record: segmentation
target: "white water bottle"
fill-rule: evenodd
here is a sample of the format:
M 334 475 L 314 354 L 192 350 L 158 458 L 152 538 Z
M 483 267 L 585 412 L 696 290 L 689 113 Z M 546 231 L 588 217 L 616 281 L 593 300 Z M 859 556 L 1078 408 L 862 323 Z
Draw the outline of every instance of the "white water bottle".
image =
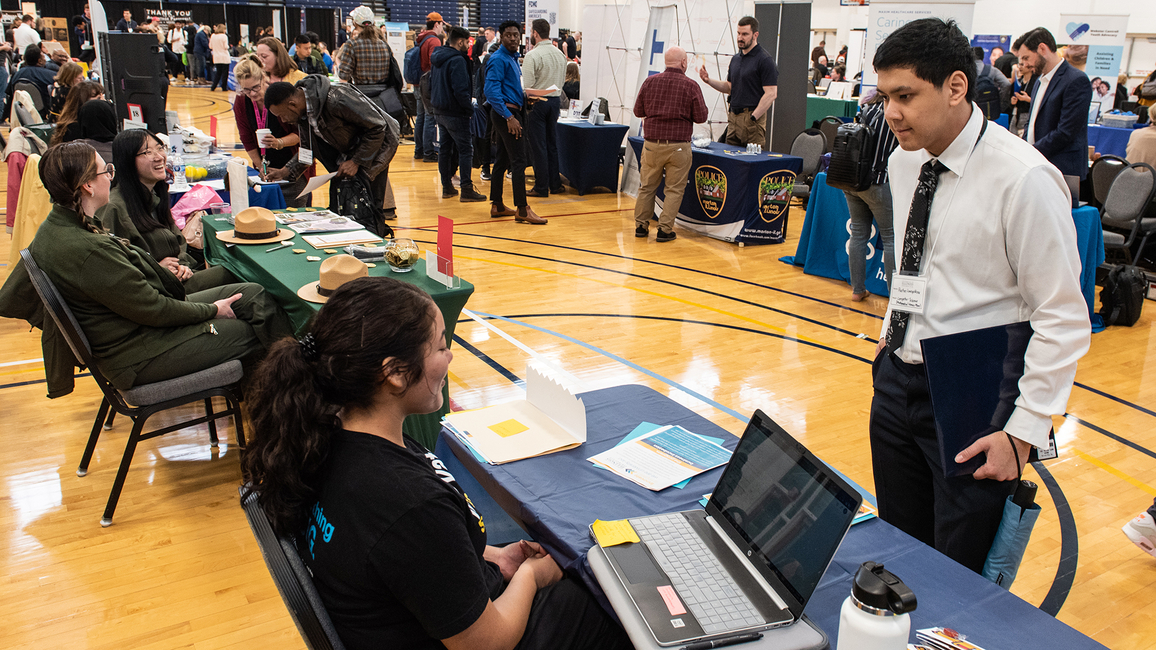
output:
M 842 604 L 836 650 L 906 650 L 911 624 L 908 613 L 915 610 L 917 603 L 915 595 L 900 579 L 884 569 L 884 565 L 865 561 L 856 573 L 851 594 Z
M 171 152 L 169 158 L 169 162 L 173 173 L 174 179 L 171 191 L 176 192 L 185 192 L 189 190 L 182 153 L 183 143 L 180 132 L 170 134 Z

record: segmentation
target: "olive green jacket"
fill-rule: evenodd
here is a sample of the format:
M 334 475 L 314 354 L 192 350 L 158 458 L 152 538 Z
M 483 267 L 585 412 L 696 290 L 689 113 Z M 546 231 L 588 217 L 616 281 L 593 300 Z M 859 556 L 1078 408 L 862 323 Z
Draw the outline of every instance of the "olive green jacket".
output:
M 181 264 L 196 269 L 197 263 L 187 252 L 187 244 L 182 233 L 174 226 L 167 227 L 163 226 L 146 233 L 140 232 L 130 215 L 121 191 L 122 187 L 118 186 L 111 191 L 108 204 L 97 210 L 96 216 L 107 230 L 151 254 L 154 260 L 158 261 L 168 257 L 178 258 Z M 150 193 L 150 211 L 155 211 L 160 198 Z
M 124 389 L 132 386 L 137 371 L 157 356 L 203 333 L 212 331 L 209 321 L 217 315 L 215 304 L 185 301 L 185 289 L 172 273 L 160 266 L 147 252 L 111 235 L 93 233 L 84 227 L 78 214 L 57 205 L 53 207 L 29 248 L 34 259 L 56 287 L 73 312 L 92 349 L 93 355 L 101 370 L 116 387 Z M 21 309 L 5 301 L 26 294 L 19 286 L 8 287 L 15 281 L 27 281 L 27 273 L 16 273 L 15 269 L 0 295 L 0 316 Z M 49 362 L 46 349 L 46 369 Z

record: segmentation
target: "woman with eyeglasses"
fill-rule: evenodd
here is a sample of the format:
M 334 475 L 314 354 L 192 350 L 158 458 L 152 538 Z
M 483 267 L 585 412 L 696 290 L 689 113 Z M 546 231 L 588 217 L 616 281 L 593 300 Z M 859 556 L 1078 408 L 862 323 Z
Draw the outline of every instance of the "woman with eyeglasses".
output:
M 281 169 L 297 156 L 300 140 L 296 124 L 286 125 L 264 106 L 264 96 L 269 84 L 267 76 L 257 55 L 249 55 L 238 62 L 234 68 L 237 91 L 234 107 L 234 114 L 240 140 L 254 167 L 261 172 L 263 177 L 266 172 Z M 314 174 L 314 167 L 310 166 L 298 179 L 282 186 L 286 202 L 290 207 L 308 207 L 311 203 L 311 196 L 297 197 Z M 256 132 L 261 129 L 269 129 L 272 134 L 264 136 L 264 141 L 259 141 Z
M 130 129 L 118 134 L 112 144 L 113 160 L 120 174 L 115 180 L 107 203 L 97 211 L 96 216 L 107 230 L 148 253 L 183 284 L 186 291 L 193 292 L 238 282 L 236 278 L 224 267 L 205 268 L 203 261 L 189 254 L 185 238 L 172 217 L 166 173 L 166 147 L 156 135 L 144 129 Z
M 232 284 L 189 294 L 169 269 L 159 264 L 148 252 L 105 230 L 93 215 L 108 202 L 115 171 L 88 143 L 72 142 L 50 147 L 39 163 L 39 174 L 54 205 L 29 247 L 32 258 L 55 285 L 88 340 L 99 368 L 118 389 L 177 378 L 235 359 L 251 367 L 275 341 L 293 332 L 288 318 L 259 284 L 245 283 Z M 0 293 L 0 314 L 17 314 L 19 302 L 38 302 L 22 264 L 17 264 Z M 65 349 L 63 341 L 45 340 L 46 353 Z

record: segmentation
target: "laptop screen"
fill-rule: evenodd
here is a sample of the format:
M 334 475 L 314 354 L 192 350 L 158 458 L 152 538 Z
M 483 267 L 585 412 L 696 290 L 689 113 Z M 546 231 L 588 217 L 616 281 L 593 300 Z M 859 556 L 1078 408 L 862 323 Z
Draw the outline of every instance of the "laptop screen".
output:
M 799 602 L 804 605 L 813 593 L 843 537 L 858 507 L 860 497 L 842 480 L 761 412 L 755 413 L 711 497 L 711 504 L 739 533 L 747 542 L 756 566 L 759 559 L 773 572 Z

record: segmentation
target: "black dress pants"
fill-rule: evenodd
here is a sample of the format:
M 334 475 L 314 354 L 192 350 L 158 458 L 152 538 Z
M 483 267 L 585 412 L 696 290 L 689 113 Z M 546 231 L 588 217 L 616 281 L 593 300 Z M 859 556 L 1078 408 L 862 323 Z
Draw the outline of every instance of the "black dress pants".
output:
M 514 650 L 629 650 L 633 647 L 624 631 L 601 607 L 590 593 L 580 583 L 569 577 L 564 577 L 560 582 L 540 590 L 535 594 L 525 632 Z
M 511 109 L 514 116 L 523 126 L 523 137 L 517 138 L 509 132 L 506 119 L 491 108 L 491 123 L 498 138 L 498 153 L 491 172 L 491 182 L 490 201 L 495 204 L 503 204 L 503 194 L 506 169 L 510 169 L 514 203 L 514 207 L 527 207 L 525 180 L 526 159 L 524 141 L 525 131 L 525 112 L 521 109 Z
M 881 518 L 977 573 L 981 572 L 1001 520 L 1005 501 L 1015 487 L 1016 481 L 977 480 L 968 475 L 949 478 L 943 474 L 933 413 L 924 365 L 906 364 L 888 350 L 879 355 L 872 367 L 874 391 L 870 417 L 870 438 L 875 485 Z

